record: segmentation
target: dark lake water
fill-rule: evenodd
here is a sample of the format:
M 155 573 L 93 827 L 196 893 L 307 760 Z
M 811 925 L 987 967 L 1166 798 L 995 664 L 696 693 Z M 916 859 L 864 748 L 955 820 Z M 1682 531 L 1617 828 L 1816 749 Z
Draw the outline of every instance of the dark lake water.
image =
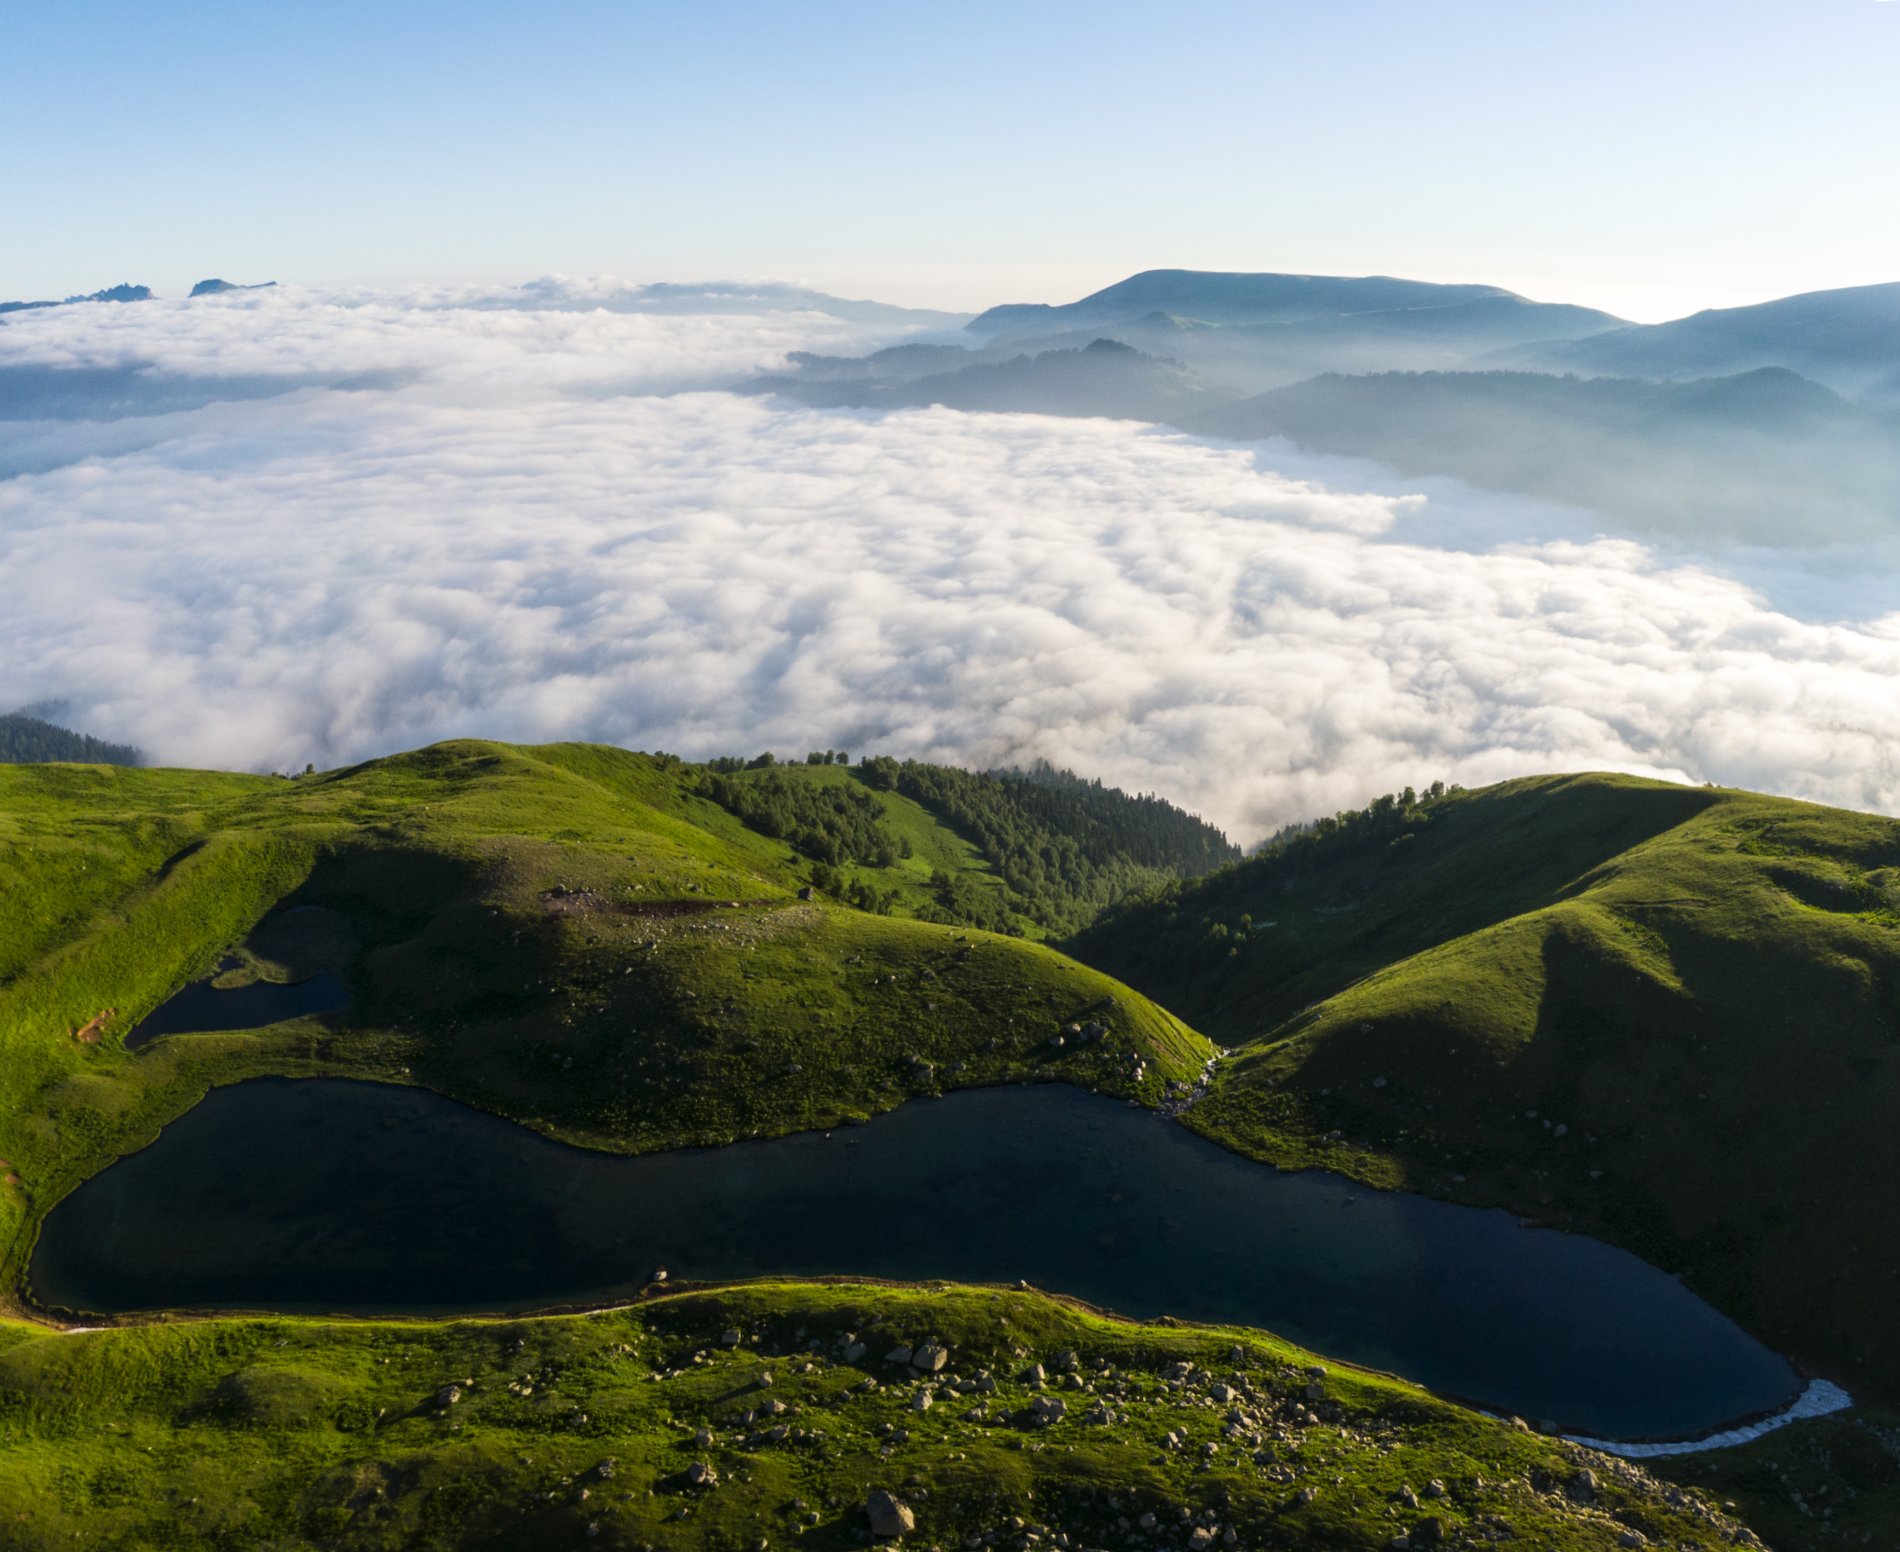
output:
M 43 1302 L 91 1313 L 178 1307 L 373 1313 L 451 1313 L 601 1301 L 636 1291 L 660 1265 L 678 1280 L 854 1272 L 902 1279 L 1025 1280 L 1123 1312 L 1262 1326 L 1325 1354 L 1390 1370 L 1452 1395 L 1607 1438 L 1679 1437 L 1786 1403 L 1798 1387 L 1790 1366 L 1665 1274 L 1598 1241 L 1519 1225 L 1510 1215 L 1366 1189 L 1324 1173 L 1283 1174 L 1240 1158 L 1151 1113 L 1059 1085 L 976 1090 L 906 1105 L 863 1126 L 628 1159 L 570 1148 L 422 1090 L 338 1080 L 256 1080 L 216 1091 L 144 1149 L 84 1184 L 49 1214 L 30 1273 Z
M 336 976 L 324 971 L 308 979 L 287 985 L 259 980 L 241 987 L 219 990 L 207 979 L 189 983 L 129 1032 L 124 1043 L 131 1050 L 163 1035 L 259 1028 L 282 1020 L 341 1010 L 350 1000 L 348 989 Z

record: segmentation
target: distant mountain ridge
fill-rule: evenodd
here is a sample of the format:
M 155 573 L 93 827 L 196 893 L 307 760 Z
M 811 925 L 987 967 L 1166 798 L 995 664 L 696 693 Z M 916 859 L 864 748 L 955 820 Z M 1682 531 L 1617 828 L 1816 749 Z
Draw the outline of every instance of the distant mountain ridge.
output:
M 60 300 L 14 301 L 0 302 L 0 314 L 89 302 L 104 303 L 128 303 L 154 299 L 154 294 L 150 287 L 129 283 L 122 283 L 92 293 L 68 296 Z
M 1007 304 L 986 310 L 965 327 L 980 338 L 1033 326 L 1130 320 L 1158 312 L 1182 315 L 1224 325 L 1441 306 L 1513 295 L 1491 285 L 1444 285 L 1379 276 L 1354 278 L 1271 273 L 1220 272 L 1164 269 L 1143 271 L 1070 304 Z
M 1751 306 L 1706 311 L 1658 325 L 1633 325 L 1578 340 L 1517 349 L 1498 362 L 1544 369 L 1669 379 L 1732 374 L 1772 366 L 1794 370 L 1848 394 L 1893 390 L 1900 370 L 1900 282 L 1801 294 Z
M 189 294 L 189 299 L 232 292 L 275 288 L 277 283 L 273 281 L 250 284 L 237 284 L 218 278 L 208 278 L 195 284 Z
M 1650 532 L 1766 543 L 1859 541 L 1900 528 L 1900 285 L 1819 293 L 1647 327 L 1570 305 L 1537 303 L 1495 286 L 1445 286 L 1397 279 L 1147 271 L 1070 304 L 993 307 L 968 325 L 974 348 L 924 342 L 901 343 L 860 359 L 795 353 L 784 372 L 742 386 L 819 406 L 887 408 L 936 404 L 963 410 L 1134 418 L 1228 439 L 1288 438 L 1314 451 L 1377 459 L 1409 477 L 1437 475 L 1588 508 Z

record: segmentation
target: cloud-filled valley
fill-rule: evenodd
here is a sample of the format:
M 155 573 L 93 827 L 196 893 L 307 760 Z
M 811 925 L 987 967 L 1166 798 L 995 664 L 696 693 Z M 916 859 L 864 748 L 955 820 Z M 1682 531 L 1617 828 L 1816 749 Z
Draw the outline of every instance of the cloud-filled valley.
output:
M 51 308 L 0 325 L 0 370 L 128 370 L 158 382 L 275 379 L 270 396 L 212 394 L 128 417 L 0 420 L 0 707 L 59 698 L 88 732 L 137 742 L 162 761 L 264 768 L 331 765 L 455 735 L 598 739 L 691 755 L 832 747 L 986 764 L 1045 758 L 1200 809 L 1244 839 L 1408 782 L 1481 782 L 1539 770 L 1617 767 L 1900 811 L 1900 615 L 1825 608 L 1826 557 L 1776 556 L 1804 588 L 1801 615 L 1780 609 L 1733 564 L 1592 534 L 1587 519 L 1439 481 L 1408 486 L 1279 444 L 1223 445 L 1124 422 L 928 409 L 820 411 L 718 390 L 798 349 L 867 349 L 904 331 L 898 316 L 840 316 L 793 298 L 657 298 L 572 287 L 541 293 L 326 297 L 286 290 L 197 303 Z

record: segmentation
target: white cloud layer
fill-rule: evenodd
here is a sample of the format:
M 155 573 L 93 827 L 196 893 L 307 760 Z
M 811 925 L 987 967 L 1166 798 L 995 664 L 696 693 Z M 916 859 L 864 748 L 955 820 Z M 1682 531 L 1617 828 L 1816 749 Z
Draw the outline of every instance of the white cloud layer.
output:
M 1412 781 L 1482 782 L 1537 770 L 1611 768 L 1763 788 L 1892 812 L 1900 808 L 1900 615 L 1835 624 L 1783 614 L 1733 575 L 1622 540 L 1575 537 L 1549 512 L 1435 483 L 1420 497 L 1336 485 L 1347 465 L 1225 447 L 1120 423 L 914 410 L 877 416 L 792 409 L 718 392 L 602 396 L 601 385 L 667 387 L 763 365 L 787 348 L 874 344 L 872 326 L 802 310 L 662 314 L 471 305 L 470 297 L 346 299 L 255 293 L 211 306 L 58 308 L 0 328 L 0 363 L 149 361 L 174 374 L 391 372 L 402 386 L 343 394 L 317 389 L 130 421 L 0 425 L 0 462 L 30 446 L 29 471 L 0 481 L 0 706 L 62 697 L 88 732 L 134 740 L 165 761 L 261 768 L 330 765 L 452 736 L 597 739 L 694 755 L 836 746 L 986 765 L 1040 757 L 1199 808 L 1243 839 Z

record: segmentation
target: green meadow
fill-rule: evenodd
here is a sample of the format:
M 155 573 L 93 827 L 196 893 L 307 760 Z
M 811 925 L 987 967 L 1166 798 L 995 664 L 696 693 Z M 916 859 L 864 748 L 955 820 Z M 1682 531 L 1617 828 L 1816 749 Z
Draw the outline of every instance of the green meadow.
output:
M 300 779 L 96 766 L 0 766 L 0 1260 L 0 1545 L 31 1547 L 853 1546 L 869 1538 L 868 1492 L 904 1496 L 925 1545 L 1288 1546 L 1733 1544 L 1742 1519 L 1785 1547 L 1890 1543 L 1900 1524 L 1899 1370 L 1887 1337 L 1900 1277 L 1889 1228 L 1900 1209 L 1900 825 L 1744 793 L 1588 775 L 1396 797 L 1236 861 L 1219 835 L 1153 800 L 869 762 L 708 768 L 609 748 L 458 743 Z M 25 1269 L 50 1206 L 219 1086 L 259 1075 L 336 1075 L 421 1085 L 576 1145 L 628 1153 L 825 1127 L 958 1086 L 1055 1080 L 1153 1105 L 1181 1097 L 1223 1047 L 1212 1088 L 1184 1120 L 1234 1150 L 1572 1227 L 1634 1250 L 1870 1405 L 1733 1450 L 1632 1469 L 1248 1333 L 1122 1322 L 1029 1291 L 782 1283 L 671 1294 L 603 1315 L 421 1322 L 184 1316 L 71 1333 L 33 1302 Z M 325 970 L 347 985 L 347 1009 L 252 1030 L 125 1040 L 187 981 L 300 980 Z M 948 1381 L 881 1359 L 919 1341 L 949 1348 Z

